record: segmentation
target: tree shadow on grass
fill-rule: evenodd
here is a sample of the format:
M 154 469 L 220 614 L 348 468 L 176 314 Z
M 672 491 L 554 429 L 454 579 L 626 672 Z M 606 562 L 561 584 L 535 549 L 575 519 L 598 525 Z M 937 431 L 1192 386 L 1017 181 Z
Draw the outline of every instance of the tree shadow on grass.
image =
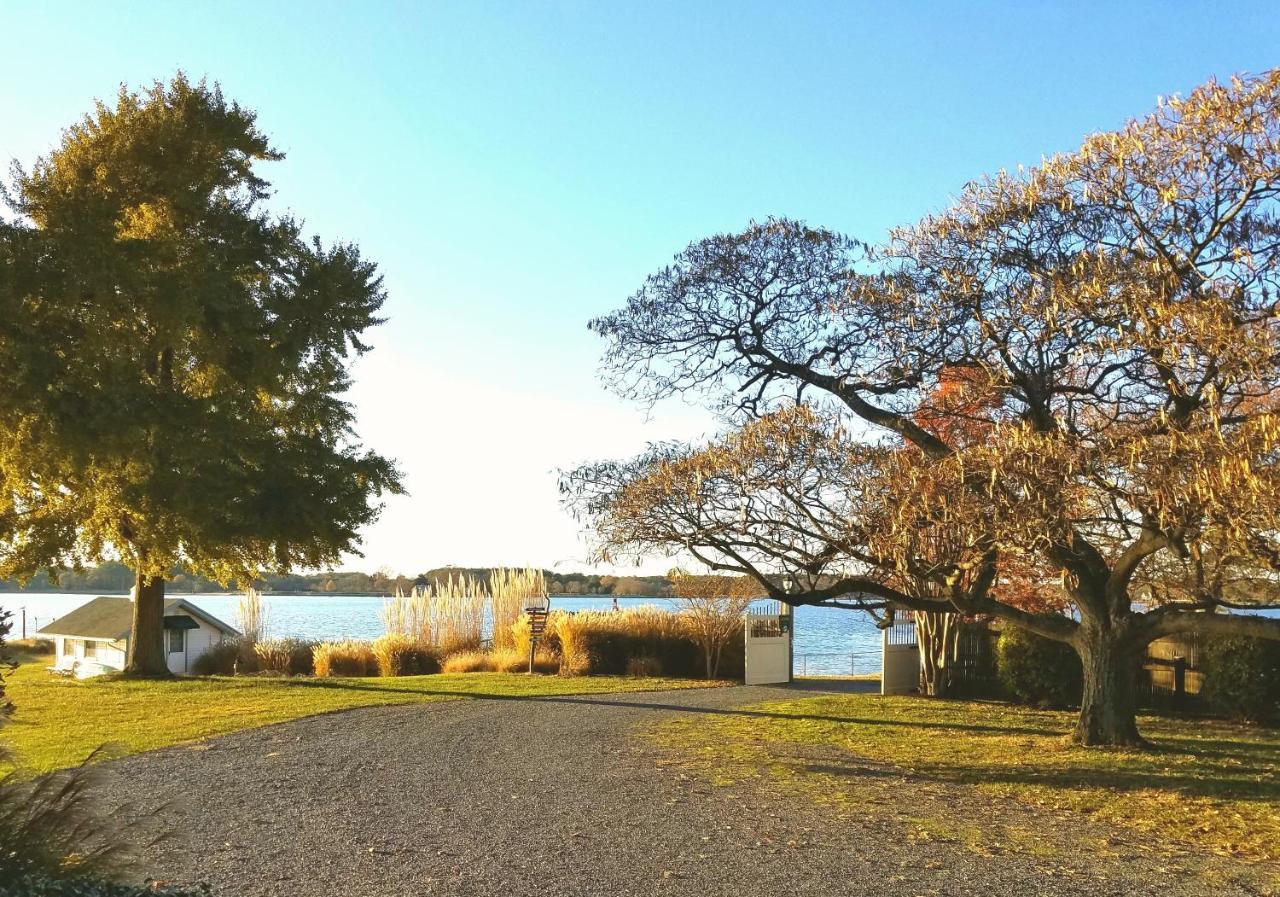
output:
M 403 694 L 421 697 L 448 697 L 489 701 L 549 703 L 645 710 L 668 713 L 836 723 L 854 725 L 1052 737 L 1064 735 L 1063 730 L 1053 729 L 967 723 L 883 719 L 804 713 L 788 713 L 740 708 L 706 707 L 684 704 L 622 700 L 590 695 L 526 695 L 471 691 L 460 691 L 372 686 L 349 680 L 318 679 L 306 680 L 288 680 L 289 686 Z M 702 690 L 691 690 L 690 694 L 699 695 Z
M 958 785 L 989 785 L 1038 786 L 1056 790 L 1085 791 L 1158 791 L 1190 797 L 1209 797 L 1254 803 L 1280 803 L 1280 784 L 1258 780 L 1270 774 L 1266 769 L 1199 770 L 1193 773 L 1168 771 L 1085 767 L 1061 769 L 997 767 L 968 768 L 944 763 L 915 761 L 906 776 Z M 866 767 L 853 762 L 846 764 L 826 763 L 820 771 L 838 777 L 865 777 Z
M 1195 756 L 1198 768 L 1145 769 L 1130 763 L 1122 767 L 1086 763 L 1067 767 L 1021 764 L 1015 766 L 961 765 L 915 758 L 910 774 L 953 784 L 1035 785 L 1058 789 L 1161 790 L 1185 795 L 1280 803 L 1280 780 L 1273 774 L 1280 759 L 1280 745 L 1222 739 L 1202 739 L 1160 731 L 1158 748 L 1149 757 Z M 290 686 L 406 694 L 418 697 L 439 697 L 506 702 L 525 702 L 622 709 L 717 718 L 730 717 L 788 722 L 816 722 L 900 730 L 919 733 L 948 732 L 1057 738 L 1066 734 L 1062 728 L 904 719 L 813 713 L 788 713 L 748 708 L 712 707 L 648 700 L 630 700 L 598 695 L 516 695 L 479 691 L 458 691 L 365 685 L 354 680 L 290 680 Z M 824 765 L 820 771 L 835 775 L 866 776 L 867 766 L 857 763 Z M 708 693 L 692 690 L 691 698 Z M 1105 751 L 1088 756 L 1107 757 Z

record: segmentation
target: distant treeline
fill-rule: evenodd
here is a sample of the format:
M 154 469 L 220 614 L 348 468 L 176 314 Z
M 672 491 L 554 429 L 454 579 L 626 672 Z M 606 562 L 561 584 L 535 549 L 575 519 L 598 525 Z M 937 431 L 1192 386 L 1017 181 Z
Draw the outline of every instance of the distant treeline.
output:
M 390 594 L 398 587 L 405 591 L 454 576 L 467 575 L 488 583 L 490 568 L 443 567 L 430 570 L 412 577 L 384 571 L 369 573 L 349 571 L 307 574 L 265 575 L 256 585 L 259 590 L 269 592 L 356 594 Z M 121 593 L 129 591 L 134 581 L 134 573 L 120 562 L 107 562 L 96 567 L 60 571 L 56 579 L 43 572 L 22 586 L 15 580 L 0 580 L 0 592 L 22 592 Z M 616 576 L 543 570 L 550 594 L 589 595 L 648 596 L 666 597 L 671 594 L 669 580 L 660 576 Z M 179 568 L 173 572 L 165 590 L 169 593 L 200 593 L 237 591 Z

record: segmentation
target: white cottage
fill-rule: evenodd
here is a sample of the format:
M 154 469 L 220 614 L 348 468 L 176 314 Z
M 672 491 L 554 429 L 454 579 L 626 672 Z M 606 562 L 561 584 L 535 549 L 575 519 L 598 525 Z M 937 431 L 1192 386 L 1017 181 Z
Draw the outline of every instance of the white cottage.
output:
M 128 597 L 98 597 L 40 629 L 38 635 L 53 640 L 55 647 L 55 669 L 73 673 L 80 678 L 124 669 L 132 623 L 132 601 Z M 169 670 L 176 674 L 188 673 L 192 664 L 208 647 L 240 634 L 235 629 L 183 599 L 165 599 L 164 617 L 165 645 Z

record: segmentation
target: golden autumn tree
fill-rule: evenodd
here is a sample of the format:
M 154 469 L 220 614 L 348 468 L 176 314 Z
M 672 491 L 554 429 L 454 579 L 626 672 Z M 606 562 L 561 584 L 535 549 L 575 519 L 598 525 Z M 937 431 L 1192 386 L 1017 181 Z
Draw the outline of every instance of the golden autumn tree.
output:
M 591 324 L 609 342 L 605 368 L 620 394 L 646 400 L 697 392 L 748 417 L 767 412 L 782 397 L 801 398 L 848 420 L 865 445 L 895 451 L 889 467 L 876 466 L 883 519 L 868 531 L 873 555 L 902 564 L 937 526 L 960 535 L 965 551 L 950 573 L 970 611 L 993 614 L 1074 647 L 1082 659 L 1086 685 L 1075 739 L 1086 744 L 1142 744 L 1135 722 L 1135 669 L 1147 643 L 1163 635 L 1192 631 L 1280 638 L 1280 620 L 1220 610 L 1280 605 L 1276 403 L 1280 392 L 1280 217 L 1280 71 L 1224 83 L 1211 82 L 1114 132 L 1093 135 L 1076 151 L 1047 159 L 1037 168 L 975 180 L 950 209 L 897 233 L 869 265 L 867 247 L 840 235 L 782 219 L 696 242 L 641 287 L 624 308 Z M 1047 569 L 1060 583 L 1067 612 L 1023 610 L 998 597 L 1001 563 Z M 988 398 L 980 407 L 938 401 L 947 373 L 963 369 Z M 981 441 L 957 440 L 952 423 L 976 417 L 985 429 Z M 899 592 L 890 598 L 911 608 L 944 610 L 936 600 Z M 898 591 L 877 578 L 852 577 L 844 587 Z
M 754 583 L 757 589 L 792 604 L 822 604 L 867 612 L 883 624 L 892 619 L 891 607 L 900 596 L 910 596 L 921 629 L 922 688 L 929 695 L 945 695 L 960 616 L 974 613 L 972 596 L 987 589 L 992 569 L 980 562 L 988 553 L 966 543 L 964 531 L 937 523 L 914 533 L 908 555 L 885 550 L 876 532 L 888 525 L 892 510 L 884 505 L 885 476 L 895 470 L 905 452 L 859 443 L 837 422 L 810 407 L 802 405 L 779 408 L 703 446 L 661 445 L 630 461 L 589 464 L 567 474 L 562 482 L 571 507 L 592 531 L 599 560 L 613 561 L 656 553 L 690 556 L 714 570 L 735 574 L 701 579 Z
M 697 574 L 675 568 L 669 575 L 673 593 L 682 603 L 682 617 L 704 652 L 705 678 L 712 679 L 719 675 L 720 660 L 724 648 L 735 635 L 741 632 L 742 618 L 752 600 L 765 594 L 757 581 L 745 575 Z

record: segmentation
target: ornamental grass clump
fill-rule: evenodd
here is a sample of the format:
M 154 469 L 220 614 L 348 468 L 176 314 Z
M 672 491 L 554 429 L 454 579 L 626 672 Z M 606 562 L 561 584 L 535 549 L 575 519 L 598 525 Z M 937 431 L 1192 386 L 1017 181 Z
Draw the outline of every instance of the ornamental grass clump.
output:
M 441 665 L 437 656 L 431 648 L 422 646 L 407 636 L 397 633 L 387 633 L 373 642 L 372 651 L 376 661 L 379 675 L 386 677 L 438 673 L 441 669 Z
M 236 620 L 241 633 L 241 640 L 250 653 L 256 644 L 266 640 L 268 636 L 268 609 L 259 592 L 250 586 L 238 599 L 236 610 Z
M 314 673 L 317 677 L 341 676 L 354 677 L 374 676 L 378 674 L 378 662 L 370 643 L 350 640 L 336 643 L 325 642 L 318 645 L 313 649 Z
M 563 675 L 627 675 L 633 659 L 646 658 L 646 663 L 659 665 L 667 676 L 696 677 L 704 674 L 703 650 L 684 617 L 651 605 L 616 612 L 592 611 L 553 614 L 548 627 L 552 642 L 559 645 Z M 728 676 L 741 676 L 741 652 L 730 647 L 721 659 L 721 673 Z
M 528 672 L 529 660 L 527 650 L 524 654 L 509 648 L 490 652 L 476 651 L 459 652 L 444 658 L 441 667 L 443 673 L 470 673 L 483 672 L 516 673 Z M 534 657 L 534 673 L 557 673 L 561 665 L 559 659 L 549 651 L 539 650 Z
M 483 672 L 492 672 L 492 665 L 491 660 L 487 654 L 477 650 L 459 652 L 445 657 L 441 664 L 442 672 L 449 674 Z
M 258 670 L 265 672 L 271 672 L 283 675 L 311 675 L 314 671 L 314 650 L 317 643 L 300 639 L 290 638 L 271 640 L 257 643 L 252 647 L 258 662 Z
M 492 571 L 489 581 L 490 601 L 490 614 L 493 636 L 493 646 L 494 650 L 519 649 L 514 637 L 513 626 L 524 614 L 532 599 L 545 599 L 547 592 L 543 571 L 530 568 L 518 570 L 499 568 Z M 526 657 L 528 648 L 527 642 L 524 646 Z
M 482 640 L 488 595 L 480 581 L 467 575 L 459 575 L 421 589 L 415 587 L 407 596 L 398 590 L 383 608 L 382 617 L 386 633 L 406 636 L 421 648 L 433 648 L 438 656 L 479 648 Z

